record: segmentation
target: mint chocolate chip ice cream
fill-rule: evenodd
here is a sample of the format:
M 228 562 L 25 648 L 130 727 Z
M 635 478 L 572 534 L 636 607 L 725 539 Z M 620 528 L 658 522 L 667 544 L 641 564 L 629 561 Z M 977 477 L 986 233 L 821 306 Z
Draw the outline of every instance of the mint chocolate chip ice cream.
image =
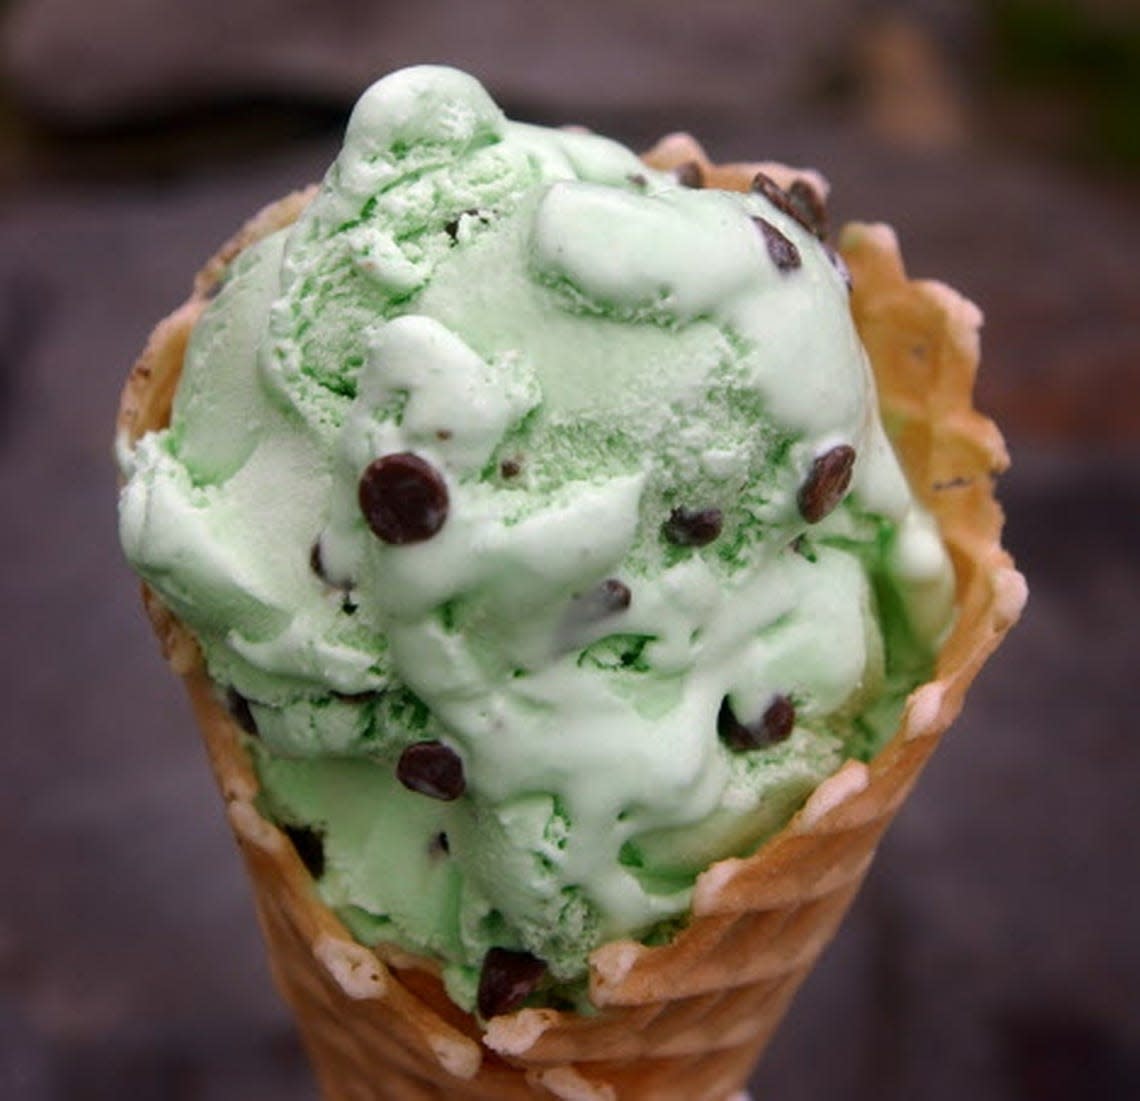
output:
M 192 335 L 169 427 L 122 448 L 121 537 L 130 562 L 197 638 L 218 692 L 247 732 L 265 811 L 296 839 L 321 895 L 364 944 L 388 942 L 439 961 L 453 999 L 488 1016 L 533 999 L 577 999 L 593 948 L 618 937 L 662 938 L 686 913 L 695 877 L 713 861 L 754 851 L 848 757 L 870 758 L 892 731 L 906 693 L 925 677 L 952 616 L 953 574 L 933 521 L 914 501 L 881 427 L 869 365 L 850 316 L 845 274 L 824 241 L 822 199 L 804 185 L 787 194 L 763 176 L 748 195 L 704 189 L 700 172 L 656 173 L 625 148 L 597 136 L 510 123 L 470 76 L 424 66 L 389 75 L 364 93 L 350 120 L 343 150 L 300 220 L 242 253 Z

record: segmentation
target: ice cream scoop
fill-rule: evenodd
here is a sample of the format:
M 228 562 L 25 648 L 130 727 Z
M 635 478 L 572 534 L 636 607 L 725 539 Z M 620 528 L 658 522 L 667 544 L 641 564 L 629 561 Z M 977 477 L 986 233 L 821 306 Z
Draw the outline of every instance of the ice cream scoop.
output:
M 290 831 L 325 899 L 363 944 L 390 943 L 439 961 L 450 997 L 489 1018 L 527 1002 L 584 1005 L 588 954 L 623 936 L 654 943 L 686 917 L 697 875 L 715 861 L 754 852 L 848 758 L 870 760 L 895 728 L 907 693 L 927 677 L 953 619 L 954 575 L 934 521 L 914 498 L 883 430 L 867 356 L 851 318 L 845 269 L 821 237 L 822 197 L 806 185 L 791 195 L 762 175 L 748 194 L 701 187 L 700 173 L 655 171 L 613 141 L 507 121 L 475 79 L 450 69 L 420 66 L 379 80 L 356 104 L 341 153 L 300 219 L 241 253 L 192 333 L 168 429 L 122 443 L 121 539 L 131 564 L 198 641 L 216 690 L 247 729 L 265 813 Z

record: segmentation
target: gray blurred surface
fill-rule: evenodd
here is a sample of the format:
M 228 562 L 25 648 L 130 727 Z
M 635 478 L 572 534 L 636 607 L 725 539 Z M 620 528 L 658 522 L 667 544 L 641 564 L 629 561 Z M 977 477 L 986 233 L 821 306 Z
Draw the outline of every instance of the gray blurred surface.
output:
M 232 0 L 222 4 L 187 4 L 177 0 L 100 0 L 18 0 L 13 5 L 7 54 L 11 75 L 23 97 L 47 114 L 86 121 L 128 116 L 230 95 L 308 96 L 349 104 L 374 75 L 408 63 L 446 61 L 479 74 L 493 74 L 501 95 L 541 108 L 573 102 L 589 107 L 694 107 L 738 113 L 813 90 L 804 75 L 811 63 L 836 63 L 843 44 L 870 4 L 812 0 L 706 0 L 700 5 L 644 0 L 579 0 L 571 5 L 558 0 L 480 0 L 477 14 L 450 0 L 422 0 L 415 4 L 378 0 Z
M 1015 467 L 1002 483 L 1012 549 L 1031 582 L 1030 610 L 979 684 L 892 833 L 841 935 L 806 985 L 754 1082 L 757 1101 L 961 1101 L 1140 1097 L 1140 847 L 1135 792 L 1140 746 L 1129 721 L 1140 705 L 1140 390 L 1140 315 L 1135 311 L 1140 220 L 1121 191 L 992 151 L 892 149 L 848 129 L 771 114 L 750 121 L 710 114 L 701 130 L 717 157 L 771 156 L 824 167 L 836 187 L 835 217 L 887 218 L 899 228 L 913 273 L 943 276 L 986 307 L 984 403 L 1001 414 L 1014 443 Z M 285 1014 L 270 987 L 247 892 L 179 685 L 162 666 L 116 546 L 110 436 L 119 385 L 154 321 L 182 299 L 196 265 L 265 200 L 318 176 L 336 148 L 331 136 L 265 155 L 109 185 L 47 184 L 13 193 L 0 213 L 0 514 L 6 518 L 0 665 L 8 708 L 0 775 L 0 1098 L 16 1101 L 314 1099 L 314 1090 Z M 627 113 L 616 135 L 643 146 L 661 129 L 661 114 Z

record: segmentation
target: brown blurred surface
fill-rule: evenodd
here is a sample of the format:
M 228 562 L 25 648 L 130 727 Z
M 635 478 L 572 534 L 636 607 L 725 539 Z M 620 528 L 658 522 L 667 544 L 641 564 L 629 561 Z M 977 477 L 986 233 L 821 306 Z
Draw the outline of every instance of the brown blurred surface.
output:
M 760 1100 L 1009 1101 L 1140 1097 L 1140 845 L 1134 792 L 1140 749 L 1128 720 L 1140 702 L 1140 381 L 1140 183 L 1125 141 L 1082 154 L 1070 118 L 1101 119 L 1103 88 L 1078 80 L 1051 130 L 1035 105 L 1056 102 L 1056 87 L 1033 90 L 1057 52 L 1035 46 L 1034 65 L 1002 82 L 1002 38 L 1026 4 L 853 4 L 827 23 L 812 4 L 773 3 L 761 27 L 750 5 L 722 0 L 696 35 L 676 4 L 652 27 L 644 2 L 614 16 L 586 4 L 576 19 L 547 5 L 495 4 L 500 29 L 525 8 L 533 19 L 500 39 L 464 35 L 460 6 L 450 7 L 447 39 L 520 117 L 586 122 L 640 147 L 679 124 L 702 134 L 716 158 L 770 156 L 823 168 L 835 187 L 834 217 L 891 220 L 915 274 L 945 278 L 986 309 L 981 404 L 1007 428 L 1016 464 L 1003 483 L 1011 546 L 1031 584 L 1031 606 L 893 831 L 843 933 L 806 988 L 755 1081 Z M 154 321 L 182 298 L 196 264 L 262 201 L 318 176 L 334 152 L 345 103 L 372 59 L 417 60 L 445 5 L 432 3 L 375 33 L 375 49 L 338 38 L 306 53 L 307 3 L 231 0 L 230 21 L 276 13 L 275 32 L 229 52 L 226 70 L 201 51 L 219 17 L 181 36 L 156 25 L 168 5 L 9 3 L 8 76 L 0 113 L 0 502 L 7 520 L 1 643 L 9 708 L 0 779 L 0 1097 L 14 1101 L 309 1099 L 314 1091 L 263 964 L 244 884 L 177 683 L 163 670 L 116 546 L 109 436 L 119 383 Z M 1111 76 L 1101 27 L 1128 43 L 1127 6 L 1105 1 L 1080 31 Z M 339 2 L 368 21 L 390 6 Z M 571 62 L 591 56 L 599 78 L 585 80 Z M 16 40 L 36 26 L 40 53 Z M 179 68 L 156 46 L 188 52 Z M 117 10 L 118 51 L 104 30 Z

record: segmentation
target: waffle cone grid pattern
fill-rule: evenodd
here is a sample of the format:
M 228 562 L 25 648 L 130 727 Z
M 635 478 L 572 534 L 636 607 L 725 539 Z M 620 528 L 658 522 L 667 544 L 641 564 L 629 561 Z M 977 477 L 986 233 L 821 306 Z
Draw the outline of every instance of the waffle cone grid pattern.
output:
M 589 1017 L 547 1009 L 526 1009 L 482 1023 L 449 1002 L 432 961 L 359 945 L 317 897 L 311 880 L 286 836 L 256 811 L 257 782 L 236 725 L 211 688 L 193 638 L 145 586 L 144 601 L 166 656 L 185 681 L 250 878 L 277 985 L 293 1009 L 326 1101 L 514 1100 L 519 1097 L 570 1101 L 726 1101 L 740 1090 L 799 986 L 831 938 L 862 881 L 881 836 L 963 701 L 969 682 L 1022 611 L 1025 583 L 1000 545 L 1002 514 L 993 497 L 993 477 L 1009 464 L 997 427 L 971 408 L 981 315 L 973 305 L 942 284 L 907 280 L 891 229 L 854 223 L 842 231 L 839 248 L 853 275 L 852 310 L 876 372 L 885 422 L 917 495 L 937 517 L 957 572 L 958 619 L 931 681 L 912 693 L 899 731 L 869 766 L 852 761 L 819 787 L 792 821 L 754 856 L 718 862 L 697 879 L 691 921 L 669 944 L 650 948 L 626 940 L 602 946 L 591 957 L 590 992 L 599 1013 Z M 118 427 L 130 439 L 166 424 L 189 333 L 229 261 L 248 244 L 294 221 L 313 193 L 311 188 L 276 202 L 252 220 L 199 274 L 189 301 L 158 326 L 125 388 Z M 645 156 L 660 169 L 697 160 L 711 185 L 744 190 L 760 168 L 784 187 L 799 175 L 826 192 L 822 178 L 773 164 L 712 166 L 692 138 L 674 134 Z

